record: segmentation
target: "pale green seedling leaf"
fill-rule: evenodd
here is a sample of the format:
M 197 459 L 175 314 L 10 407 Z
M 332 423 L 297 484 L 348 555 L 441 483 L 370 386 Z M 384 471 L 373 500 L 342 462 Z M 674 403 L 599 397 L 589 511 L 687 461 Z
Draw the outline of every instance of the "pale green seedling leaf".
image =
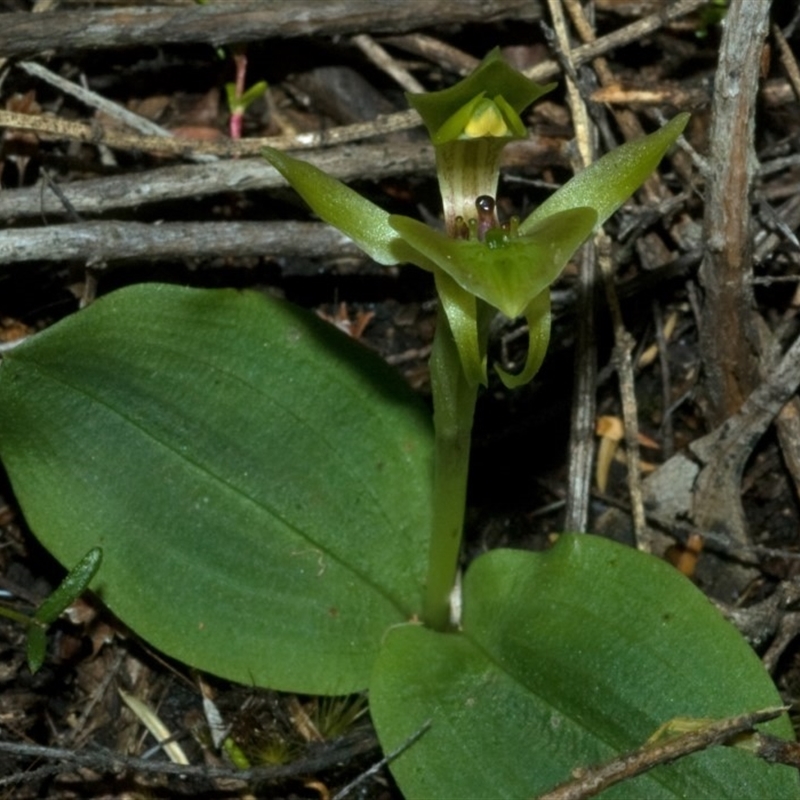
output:
M 385 752 L 398 747 L 430 720 L 430 730 L 389 766 L 408 800 L 462 797 L 514 799 L 535 797 L 570 777 L 573 770 L 599 763 L 643 745 L 663 724 L 678 717 L 722 718 L 781 704 L 780 698 L 761 662 L 738 633 L 685 577 L 656 558 L 591 535 L 564 536 L 549 553 L 496 550 L 480 557 L 469 568 L 464 583 L 462 632 L 444 635 L 410 624 L 388 632 L 370 686 L 371 711 Z M 768 764 L 737 748 L 713 748 L 609 789 L 602 798 L 757 799 L 800 798 L 796 770 Z M 791 739 L 792 727 L 785 717 L 763 726 L 771 734 Z
M 266 94 L 268 87 L 268 83 L 262 80 L 256 83 L 247 89 L 240 95 L 237 94 L 237 87 L 235 83 L 225 83 L 227 101 L 229 109 L 232 113 L 243 113 L 254 102 Z
M 91 586 L 118 616 L 152 644 L 192 666 L 246 684 L 311 693 L 345 693 L 365 688 L 385 628 L 419 613 L 430 519 L 430 435 L 428 415 L 397 375 L 376 356 L 314 316 L 254 292 L 193 290 L 163 285 L 141 285 L 111 294 L 6 354 L 0 369 L 0 453 L 28 522 L 41 542 L 68 566 L 96 545 L 103 548 L 103 566 Z
M 273 148 L 263 148 L 262 155 L 287 181 L 302 198 L 315 214 L 353 240 L 367 255 L 380 264 L 391 265 L 408 262 L 426 269 L 431 269 L 430 265 L 417 253 L 405 244 L 388 222 L 389 214 L 379 207 L 341 182 L 312 165 Z
M 580 172 L 536 209 L 519 227 L 521 235 L 531 231 L 546 218 L 568 209 L 584 206 L 594 208 L 597 214 L 597 224 L 602 224 L 640 187 L 656 168 L 667 151 L 684 129 L 690 117 L 689 113 L 681 113 L 654 133 L 616 148 Z
M 67 574 L 53 593 L 48 596 L 41 604 L 32 617 L 33 621 L 43 626 L 48 626 L 57 620 L 60 615 L 86 590 L 99 569 L 102 559 L 102 550 L 98 547 L 93 547 L 86 554 Z

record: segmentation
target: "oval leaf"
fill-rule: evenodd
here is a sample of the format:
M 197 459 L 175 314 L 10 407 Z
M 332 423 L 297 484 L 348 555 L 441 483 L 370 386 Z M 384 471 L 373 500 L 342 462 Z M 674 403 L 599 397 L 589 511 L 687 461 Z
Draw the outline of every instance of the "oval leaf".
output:
M 498 549 L 477 559 L 468 570 L 464 585 L 463 632 L 443 635 L 410 624 L 389 631 L 370 686 L 371 711 L 384 749 L 391 752 L 430 720 L 430 729 L 390 766 L 408 799 L 457 797 L 512 798 L 535 797 L 570 777 L 574 769 L 593 765 L 643 745 L 661 725 L 677 717 L 720 718 L 782 704 L 765 668 L 738 633 L 688 580 L 658 559 L 594 536 L 565 536 L 546 554 Z M 736 748 L 713 748 L 662 767 L 604 792 L 603 798 L 799 798 L 800 790 L 794 769 L 771 766 Z M 784 717 L 765 726 L 773 735 L 792 737 L 791 727 Z
M 145 285 L 120 290 L 37 336 L 6 356 L 0 370 L 0 452 L 32 530 L 63 563 L 72 564 L 91 547 L 103 547 L 103 565 L 91 586 L 117 615 L 155 646 L 186 663 L 239 682 L 310 693 L 343 693 L 364 688 L 386 626 L 406 620 L 420 608 L 430 514 L 430 437 L 428 415 L 394 371 L 367 350 L 308 313 L 252 292 L 192 290 L 169 286 Z

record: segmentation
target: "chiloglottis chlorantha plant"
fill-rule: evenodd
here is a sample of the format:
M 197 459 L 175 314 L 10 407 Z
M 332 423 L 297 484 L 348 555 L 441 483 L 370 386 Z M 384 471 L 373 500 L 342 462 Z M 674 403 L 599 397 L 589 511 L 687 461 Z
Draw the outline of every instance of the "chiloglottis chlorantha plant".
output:
M 265 159 L 283 175 L 315 213 L 353 239 L 375 261 L 387 265 L 409 262 L 433 273 L 439 300 L 439 314 L 430 363 L 434 413 L 433 517 L 422 620 L 435 630 L 445 631 L 455 622 L 450 601 L 455 580 L 464 518 L 471 431 L 478 386 L 487 383 L 487 343 L 490 321 L 498 311 L 510 318 L 525 316 L 529 334 L 528 352 L 522 369 L 517 375 L 495 368 L 510 389 L 530 381 L 542 364 L 549 340 L 551 323 L 549 288 L 581 244 L 645 181 L 684 128 L 689 116 L 683 113 L 652 135 L 619 147 L 578 174 L 523 221 L 512 219 L 500 225 L 495 209 L 500 157 L 505 144 L 528 136 L 519 113 L 554 86 L 540 86 L 505 64 L 496 48 L 471 75 L 447 90 L 407 96 L 410 103 L 419 113 L 433 142 L 444 214 L 444 231 L 409 217 L 389 214 L 351 189 L 312 166 L 271 148 L 264 151 Z

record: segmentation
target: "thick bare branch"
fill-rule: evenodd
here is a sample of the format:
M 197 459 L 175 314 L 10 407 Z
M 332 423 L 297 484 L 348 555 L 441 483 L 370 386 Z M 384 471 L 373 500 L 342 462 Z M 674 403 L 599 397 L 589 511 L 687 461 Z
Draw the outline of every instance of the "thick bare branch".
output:
M 272 189 L 286 185 L 285 180 L 261 158 L 217 162 L 208 164 L 161 167 L 143 173 L 85 180 L 61 185 L 61 190 L 78 214 L 88 216 L 160 202 L 201 197 L 224 192 Z M 336 148 L 308 155 L 307 160 L 340 180 L 381 179 L 392 175 L 425 172 L 433 169 L 434 159 L 432 147 L 416 145 L 391 145 Z M 39 187 L 0 192 L 0 219 L 63 216 L 67 211 L 55 193 Z
M 700 269 L 700 278 L 706 294 L 700 335 L 712 424 L 718 424 L 736 412 L 758 381 L 752 325 L 753 300 L 750 279 L 752 270 L 751 187 L 757 166 L 754 148 L 755 105 L 758 88 L 761 53 L 768 26 L 771 0 L 733 0 L 728 11 L 715 83 L 712 123 L 709 135 L 709 166 L 705 202 L 704 239 L 706 243 L 706 254 Z
M 28 262 L 80 260 L 90 264 L 101 262 L 111 263 L 128 260 L 178 260 L 187 258 L 234 257 L 272 255 L 328 259 L 333 255 L 361 256 L 361 252 L 345 235 L 322 223 L 278 222 L 187 222 L 156 224 L 114 221 L 99 221 L 0 231 L 0 264 L 18 264 Z
M 360 33 L 398 33 L 444 23 L 477 22 L 486 23 L 503 19 L 536 20 L 540 15 L 540 5 L 534 0 L 342 0 L 301 4 L 294 0 L 265 3 L 261 1 L 227 0 L 213 5 L 184 7 L 134 6 L 115 9 L 56 11 L 32 15 L 28 13 L 6 13 L 0 31 L 0 51 L 5 56 L 27 55 L 56 48 L 59 52 L 87 49 L 205 42 L 217 45 L 235 42 L 249 42 L 267 38 Z

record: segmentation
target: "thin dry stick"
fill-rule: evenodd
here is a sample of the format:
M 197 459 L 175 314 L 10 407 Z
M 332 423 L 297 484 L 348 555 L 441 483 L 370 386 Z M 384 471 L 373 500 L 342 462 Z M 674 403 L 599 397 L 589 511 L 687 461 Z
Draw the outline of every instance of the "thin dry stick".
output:
M 58 48 L 60 52 L 99 48 L 129 47 L 139 45 L 151 47 L 167 44 L 191 44 L 206 43 L 218 45 L 288 37 L 349 35 L 367 30 L 373 33 L 401 33 L 439 24 L 478 23 L 484 25 L 505 19 L 534 21 L 540 17 L 540 6 L 536 0 L 405 0 L 398 2 L 371 0 L 330 0 L 300 4 L 295 0 L 226 0 L 205 5 L 192 4 L 184 8 L 167 8 L 154 3 L 144 6 L 133 4 L 117 9 L 81 9 L 49 12 L 33 18 L 26 12 L 5 13 L 0 31 L 0 53 L 6 56 L 18 56 Z
M 466 76 L 476 68 L 480 62 L 479 59 L 449 44 L 427 35 L 419 33 L 413 33 L 400 36 L 385 37 L 383 41 L 415 55 L 421 56 L 434 63 L 461 76 Z
M 110 751 L 80 751 L 64 748 L 55 748 L 0 740 L 0 753 L 13 757 L 56 762 L 41 769 L 39 775 L 32 776 L 30 772 L 25 770 L 0 777 L 0 788 L 26 783 L 41 775 L 54 774 L 85 768 L 104 774 L 109 774 L 127 771 L 144 775 L 167 775 L 186 776 L 202 779 L 224 778 L 250 783 L 258 781 L 277 781 L 300 777 L 327 769 L 374 749 L 378 743 L 372 738 L 357 734 L 321 747 L 307 755 L 287 764 L 275 766 L 262 766 L 243 770 L 236 767 L 216 767 L 204 765 L 182 765 L 121 755 Z
M 0 264 L 18 264 L 48 261 L 82 261 L 96 270 L 101 270 L 109 263 L 133 260 L 146 261 L 270 256 L 325 258 L 336 256 L 361 257 L 361 252 L 348 237 L 324 223 L 281 222 L 179 222 L 156 224 L 128 221 L 107 220 L 0 231 Z
M 628 464 L 628 478 L 636 540 L 638 548 L 649 552 L 651 548 L 646 536 L 646 526 L 639 469 L 638 424 L 631 357 L 633 346 L 631 338 L 624 326 L 613 280 L 613 271 L 610 253 L 610 243 L 605 233 L 601 229 L 596 236 L 597 249 L 606 252 L 606 259 L 601 258 L 601 269 L 611 310 L 616 342 L 615 359 L 620 382 Z M 573 0 L 565 0 L 569 7 L 573 21 L 583 38 L 590 41 L 594 40 L 594 33 L 580 5 Z M 643 132 L 635 116 L 631 112 L 619 113 L 616 117 L 627 137 L 634 138 Z M 613 76 L 604 59 L 596 59 L 594 64 L 601 82 L 608 84 L 615 82 Z M 577 99 L 587 118 L 588 112 L 582 99 Z M 650 194 L 658 196 L 652 184 Z M 572 431 L 573 438 L 578 431 Z M 571 107 L 574 100 L 570 96 Z
M 420 124 L 419 114 L 412 110 L 379 116 L 369 122 L 337 127 L 324 131 L 303 133 L 287 136 L 204 142 L 174 137 L 148 136 L 107 129 L 96 123 L 89 124 L 69 121 L 46 115 L 32 115 L 0 110 L 0 127 L 34 131 L 47 140 L 73 140 L 125 150 L 133 150 L 172 155 L 191 159 L 201 155 L 213 155 L 227 158 L 257 155 L 266 146 L 289 150 L 309 149 L 355 141 L 412 128 Z
M 596 402 L 597 351 L 594 335 L 596 271 L 597 254 L 596 247 L 592 244 L 582 248 L 577 294 L 576 309 L 578 320 L 575 346 L 574 385 L 571 408 L 568 478 L 564 528 L 570 532 L 585 532 L 588 528 L 591 497 L 592 473 L 596 447 L 595 432 Z
M 393 761 L 414 744 L 431 728 L 431 721 L 427 720 L 423 725 L 396 748 L 375 764 L 347 785 L 334 796 L 331 800 L 343 800 L 356 788 L 366 780 L 376 774 L 384 767 Z
M 134 113 L 116 103 L 105 98 L 95 92 L 66 79 L 35 62 L 27 61 L 21 61 L 16 66 L 28 74 L 46 82 L 63 92 L 76 98 L 89 107 L 95 108 L 112 118 L 124 124 L 141 134 L 163 137 L 172 137 L 171 133 L 157 124 Z
M 649 743 L 636 750 L 618 757 L 608 763 L 582 770 L 580 777 L 564 783 L 552 790 L 539 796 L 538 800 L 583 800 L 594 796 L 614 785 L 642 774 L 662 764 L 667 764 L 692 753 L 725 744 L 741 734 L 754 730 L 756 725 L 775 719 L 788 709 L 780 707 L 769 708 L 719 721 L 706 722 L 697 729 L 660 742 Z
M 648 552 L 652 549 L 647 530 L 639 466 L 639 442 L 638 413 L 635 391 L 634 374 L 631 356 L 634 348 L 633 338 L 625 328 L 618 297 L 614 285 L 614 272 L 611 243 L 610 238 L 601 230 L 597 237 L 598 251 L 598 258 L 613 326 L 615 343 L 612 357 L 619 378 L 628 465 L 628 487 L 630 496 L 635 538 L 638 549 Z
M 569 39 L 566 20 L 560 0 L 548 0 L 548 4 L 559 50 L 566 62 L 567 68 L 566 85 L 569 104 L 576 136 L 576 140 L 582 163 L 579 168 L 584 168 L 590 164 L 593 158 L 592 133 L 593 128 L 587 107 L 582 98 L 575 79 L 576 72 Z
M 31 13 L 41 13 L 53 10 L 57 7 L 59 0 L 36 0 L 36 1 L 31 9 Z M 5 67 L 9 60 L 9 59 L 3 56 L 0 60 L 0 71 Z
M 796 97 L 800 100 L 800 69 L 792 51 L 782 31 L 777 25 L 773 25 L 772 30 L 773 36 L 777 45 L 781 61 L 787 74 L 788 78 Z
M 754 448 L 785 404 L 795 395 L 800 384 L 800 336 L 798 336 L 741 406 L 739 411 L 710 433 L 691 443 L 690 450 L 702 467 L 694 483 L 694 525 L 704 511 L 700 504 L 711 509 L 707 516 L 714 514 L 713 525 L 704 525 L 699 529 L 723 531 L 734 545 L 750 543 L 746 536 L 731 535 L 741 506 L 740 495 L 742 471 Z
M 596 41 L 594 30 L 586 16 L 583 8 L 577 0 L 564 0 L 566 6 L 576 30 L 584 43 L 590 43 Z M 626 140 L 636 139 L 645 133 L 636 115 L 628 109 L 611 110 Z M 605 58 L 600 56 L 591 62 L 601 85 L 605 87 L 617 85 L 617 81 Z M 653 173 L 645 182 L 642 188 L 648 201 L 654 203 L 664 198 L 665 194 L 658 173 Z
M 712 118 L 709 133 L 710 149 L 706 174 L 703 234 L 704 256 L 697 275 L 705 292 L 699 322 L 699 338 L 704 374 L 704 394 L 707 401 L 706 417 L 716 434 L 692 443 L 691 450 L 703 466 L 692 487 L 690 518 L 697 528 L 725 533 L 741 545 L 752 541 L 741 497 L 742 469 L 765 425 L 771 424 L 773 418 L 759 419 L 751 430 L 729 426 L 729 422 L 758 393 L 759 377 L 758 326 L 752 285 L 753 251 L 751 192 L 757 164 L 754 145 L 755 119 L 763 44 L 769 29 L 771 0 L 732 0 L 727 11 L 714 83 Z M 732 564 L 727 573 L 734 591 L 743 592 L 758 573 Z
M 597 366 L 596 348 L 594 342 L 594 300 L 596 265 L 596 249 L 593 244 L 587 244 L 582 251 L 578 286 L 576 351 L 574 368 L 575 378 L 572 401 L 570 433 L 568 483 L 564 525 L 567 531 L 584 532 L 588 529 L 593 464 L 595 452 L 594 423 L 596 412 L 596 399 L 595 390 Z M 593 160 L 595 134 L 586 105 L 573 78 L 567 76 L 568 100 L 575 128 L 580 162 L 574 165 L 577 171 L 589 165 Z M 566 22 L 560 0 L 548 0 L 558 46 L 571 74 L 575 74 Z
M 353 37 L 353 43 L 377 66 L 393 78 L 406 91 L 414 93 L 421 93 L 425 91 L 424 87 L 379 44 L 370 36 L 366 34 L 360 34 Z
M 708 0 L 680 0 L 668 5 L 664 9 L 634 22 L 609 34 L 594 42 L 572 50 L 570 55 L 575 66 L 580 66 L 616 48 L 635 42 L 683 16 L 691 13 L 706 5 Z M 525 72 L 526 76 L 535 81 L 545 81 L 560 74 L 560 64 L 556 61 L 547 61 L 533 67 Z
M 752 314 L 755 304 L 751 286 L 753 242 L 751 227 L 751 190 L 757 163 L 754 145 L 755 114 L 763 43 L 768 30 L 771 0 L 732 0 L 727 13 L 715 78 L 714 99 L 709 139 L 715 145 L 710 149 L 706 179 L 703 237 L 706 252 L 698 274 L 705 293 L 700 328 L 700 349 L 703 359 L 709 419 L 712 426 L 718 425 L 738 409 L 758 382 L 757 359 L 754 344 L 757 340 Z M 728 515 L 729 509 L 719 509 L 720 514 Z

